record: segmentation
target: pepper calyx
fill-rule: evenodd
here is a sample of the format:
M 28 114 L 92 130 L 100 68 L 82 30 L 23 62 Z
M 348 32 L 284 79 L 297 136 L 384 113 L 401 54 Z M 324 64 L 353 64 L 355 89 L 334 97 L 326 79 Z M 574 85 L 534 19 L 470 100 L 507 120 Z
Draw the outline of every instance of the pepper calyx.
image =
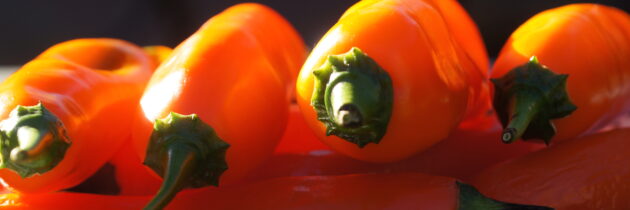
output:
M 160 189 L 156 194 L 151 202 L 147 205 L 146 209 L 160 209 L 167 205 L 177 192 L 185 188 L 196 188 L 208 186 L 218 186 L 220 177 L 228 168 L 225 156 L 226 152 L 230 145 L 222 140 L 216 133 L 212 127 L 202 121 L 196 114 L 184 115 L 172 112 L 166 117 L 155 121 L 153 131 L 151 135 L 144 163 L 164 179 L 163 183 Z
M 23 178 L 27 178 L 37 174 L 42 174 L 51 170 L 59 164 L 65 156 L 67 150 L 71 144 L 71 140 L 67 135 L 64 125 L 56 116 L 43 106 L 41 102 L 33 106 L 24 106 L 18 105 L 11 111 L 8 118 L 0 122 L 0 168 L 7 168 L 17 173 Z
M 362 148 L 370 143 L 378 144 L 385 134 L 391 116 L 393 104 L 393 92 L 392 81 L 387 72 L 380 67 L 374 60 L 358 48 L 354 47 L 346 53 L 338 55 L 330 55 L 321 67 L 313 71 L 314 79 L 314 87 L 311 104 L 317 114 L 318 120 L 326 125 L 326 135 L 335 135 Z
M 529 62 L 521 66 L 515 68 L 500 78 L 491 80 L 495 88 L 495 92 L 493 101 L 493 105 L 504 128 L 502 139 L 503 143 L 510 143 L 520 138 L 524 140 L 535 139 L 543 140 L 548 145 L 552 138 L 556 133 L 556 129 L 551 120 L 568 116 L 578 108 L 570 100 L 566 87 L 568 76 L 567 74 L 556 74 L 545 66 L 540 63 L 536 57 L 532 57 Z

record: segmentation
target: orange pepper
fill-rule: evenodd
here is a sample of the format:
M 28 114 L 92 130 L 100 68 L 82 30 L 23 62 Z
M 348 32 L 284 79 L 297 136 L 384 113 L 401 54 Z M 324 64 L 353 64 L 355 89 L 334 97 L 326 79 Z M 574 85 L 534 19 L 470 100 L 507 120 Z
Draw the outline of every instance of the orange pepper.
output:
M 483 43 L 475 26 L 466 13 L 456 1 L 369 0 L 359 2 L 348 10 L 315 47 L 301 70 L 297 84 L 297 101 L 309 125 L 324 142 L 336 150 L 357 159 L 375 162 L 390 162 L 407 158 L 430 147 L 447 137 L 465 117 L 470 119 L 488 111 L 490 101 L 484 98 L 488 89 L 486 80 L 488 63 Z
M 131 135 L 129 135 L 125 141 L 126 142 L 116 154 L 112 158 L 109 162 L 114 168 L 115 179 L 120 195 L 146 195 L 155 193 L 160 185 L 160 181 L 159 177 L 149 172 L 149 169 L 144 166 L 139 158 L 135 153 L 131 139 Z M 144 51 L 148 54 L 159 64 L 166 60 L 172 52 L 172 48 L 160 45 L 156 45 L 152 46 L 147 46 L 143 47 Z
M 502 50 L 492 70 L 492 77 L 496 86 L 494 105 L 505 127 L 503 141 L 511 142 L 520 138 L 543 140 L 547 143 L 552 142 L 560 142 L 596 131 L 613 122 L 624 113 L 630 110 L 630 73 L 630 15 L 616 8 L 594 4 L 571 4 L 542 12 L 529 19 L 512 34 Z M 532 56 L 536 56 L 537 60 L 528 61 Z
M 139 47 L 124 41 L 113 39 L 77 39 L 55 45 L 21 68 L 0 85 L 0 108 L 2 153 L 0 176 L 4 185 L 12 190 L 27 193 L 49 192 L 64 189 L 78 184 L 96 171 L 116 152 L 123 142 L 125 136 L 129 135 L 133 113 L 155 64 Z
M 132 137 L 137 153 L 147 166 L 165 179 L 162 186 L 147 208 L 160 208 L 166 205 L 180 189 L 190 187 L 197 188 L 212 185 L 236 183 L 270 156 L 281 137 L 286 125 L 289 103 L 286 89 L 291 81 L 288 77 L 292 71 L 291 64 L 300 63 L 305 56 L 304 44 L 299 42 L 293 45 L 284 41 L 301 40 L 290 25 L 271 9 L 259 4 L 247 3 L 231 7 L 207 21 L 200 29 L 176 48 L 168 59 L 163 62 L 153 75 L 142 98 Z M 301 47 L 302 56 L 289 54 Z
M 161 184 L 161 178 L 144 165 L 143 162 L 137 154 L 132 142 L 131 135 L 129 135 L 125 141 L 128 142 L 121 146 L 121 149 L 108 161 L 114 168 L 114 178 L 117 185 L 118 193 L 120 195 L 148 195 L 155 194 L 158 190 Z
M 499 200 L 549 206 L 560 209 L 630 209 L 630 182 L 630 171 L 627 164 L 630 159 L 630 146 L 627 142 L 630 135 L 630 129 L 621 129 L 574 139 L 525 156 L 502 163 L 480 173 L 472 182 L 482 193 Z
M 550 208 L 505 203 L 493 200 L 482 195 L 471 186 L 457 182 L 455 179 L 418 173 L 393 173 L 391 174 L 363 174 L 340 176 L 285 177 L 248 184 L 217 189 L 204 189 L 196 191 L 182 192 L 183 196 L 178 196 L 166 209 L 197 209 L 201 208 L 216 209 L 272 209 L 276 210 L 289 209 L 421 209 L 522 209 L 542 210 Z M 138 209 L 150 198 L 141 196 L 107 196 L 90 194 L 70 193 L 55 193 L 46 195 L 28 195 L 10 194 L 0 195 L 0 206 L 4 209 L 21 209 L 25 208 L 36 209 L 40 208 L 51 209 Z
M 255 180 L 262 180 L 268 178 L 274 178 L 286 176 L 305 175 L 336 175 L 369 171 L 376 171 L 376 169 L 368 168 L 362 166 L 364 163 L 352 160 L 333 152 L 316 137 L 304 120 L 297 104 L 291 104 L 289 110 L 289 115 L 286 128 L 282 137 L 274 151 L 273 156 L 260 167 L 256 169 L 245 178 L 247 182 Z M 125 144 L 109 162 L 115 167 L 114 173 L 119 190 L 119 195 L 147 195 L 154 194 L 159 189 L 161 181 L 159 177 L 153 173 L 149 173 L 150 169 L 144 166 L 132 147 Z
M 317 150 L 326 150 L 330 148 L 321 142 L 310 128 L 303 117 L 298 105 L 292 102 L 289 109 L 289 116 L 286 129 L 281 140 L 279 144 L 275 149 L 274 154 L 306 154 L 312 151 Z

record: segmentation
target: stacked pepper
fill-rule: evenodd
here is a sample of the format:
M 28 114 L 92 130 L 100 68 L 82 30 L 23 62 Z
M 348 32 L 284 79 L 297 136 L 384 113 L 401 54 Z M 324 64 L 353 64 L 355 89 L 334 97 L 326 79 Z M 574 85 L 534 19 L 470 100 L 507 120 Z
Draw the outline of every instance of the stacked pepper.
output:
M 630 110 L 628 58 L 630 51 L 630 16 L 620 10 L 595 4 L 575 4 L 544 12 L 530 19 L 511 36 L 489 75 L 486 51 L 475 24 L 456 1 L 364 0 L 350 8 L 315 47 L 307 60 L 304 43 L 290 24 L 274 11 L 260 4 L 238 4 L 211 18 L 200 29 L 173 50 L 166 47 L 141 48 L 117 39 L 79 39 L 54 46 L 18 71 L 0 86 L 4 117 L 0 125 L 0 177 L 12 193 L 1 195 L 0 202 L 8 208 L 125 209 L 197 208 L 201 205 L 219 209 L 283 209 L 306 208 L 345 209 L 421 208 L 434 209 L 500 209 L 597 208 L 629 208 L 630 204 L 617 199 L 627 194 L 624 141 L 630 134 L 626 128 L 592 135 Z M 63 192 L 50 193 L 74 186 L 92 174 L 107 161 L 114 165 L 121 193 L 116 196 Z M 504 146 L 517 139 L 540 139 L 551 146 L 520 142 Z M 568 50 L 580 46 L 590 51 Z M 587 79 L 595 86 L 584 88 Z M 162 63 L 150 78 L 156 63 Z

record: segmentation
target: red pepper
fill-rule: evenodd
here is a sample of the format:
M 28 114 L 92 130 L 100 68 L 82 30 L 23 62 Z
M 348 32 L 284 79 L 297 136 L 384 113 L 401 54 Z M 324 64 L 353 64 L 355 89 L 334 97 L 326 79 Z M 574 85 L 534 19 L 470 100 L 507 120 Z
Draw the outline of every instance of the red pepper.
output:
M 630 169 L 628 165 L 630 157 L 628 140 L 630 136 L 630 129 L 621 129 L 575 139 L 548 148 L 495 166 L 479 174 L 472 183 L 483 193 L 491 197 L 510 202 L 519 202 L 549 206 L 559 209 L 630 209 L 630 181 Z
M 0 87 L 0 129 L 2 146 L 0 150 L 1 156 L 0 161 L 1 165 L 0 176 L 3 185 L 13 190 L 28 193 L 51 192 L 74 186 L 90 176 L 112 157 L 129 134 L 135 105 L 139 102 L 140 97 L 155 65 L 151 58 L 137 46 L 124 41 L 112 39 L 78 39 L 57 44 L 45 51 L 5 80 Z
M 291 72 L 297 72 L 293 65 L 302 62 L 305 52 L 303 43 L 291 41 L 301 40 L 293 28 L 274 11 L 262 5 L 250 3 L 231 7 L 207 21 L 200 29 L 176 48 L 171 55 L 154 73 L 141 100 L 141 110 L 138 114 L 132 137 L 137 153 L 147 166 L 165 179 L 153 201 L 148 204 L 147 209 L 164 207 L 180 189 L 229 184 L 239 182 L 252 170 L 260 165 L 271 155 L 285 128 L 289 103 L 288 90 Z
M 290 209 L 445 209 L 550 209 L 545 207 L 518 205 L 499 202 L 483 196 L 471 186 L 463 184 L 452 178 L 434 176 L 418 173 L 396 173 L 394 174 L 378 174 L 335 176 L 289 177 L 267 180 L 245 185 L 226 187 L 218 189 L 206 188 L 195 191 L 182 192 L 166 209 L 197 209 L 201 208 L 216 209 L 272 209 L 277 210 Z M 27 195 L 9 194 L 0 196 L 0 203 L 4 204 L 3 209 L 37 208 L 57 209 L 139 209 L 150 198 L 139 196 L 108 196 L 72 193 L 57 193 L 45 195 Z
M 384 164 L 372 163 L 356 160 L 334 151 L 322 144 L 311 131 L 307 130 L 304 120 L 294 120 L 290 117 L 288 128 L 283 139 L 279 144 L 271 159 L 249 176 L 247 180 L 260 180 L 269 178 L 289 176 L 340 175 L 360 173 L 414 172 L 420 172 L 437 175 L 455 177 L 461 180 L 467 181 L 484 169 L 504 160 L 519 157 L 534 151 L 544 148 L 544 145 L 527 142 L 519 142 L 509 145 L 498 143 L 495 138 L 500 138 L 501 132 L 500 125 L 494 116 L 487 116 L 493 120 L 494 128 L 483 130 L 477 130 L 480 128 L 459 128 L 449 137 L 424 152 L 407 159 L 397 162 Z M 298 110 L 292 110 L 290 116 L 300 114 Z

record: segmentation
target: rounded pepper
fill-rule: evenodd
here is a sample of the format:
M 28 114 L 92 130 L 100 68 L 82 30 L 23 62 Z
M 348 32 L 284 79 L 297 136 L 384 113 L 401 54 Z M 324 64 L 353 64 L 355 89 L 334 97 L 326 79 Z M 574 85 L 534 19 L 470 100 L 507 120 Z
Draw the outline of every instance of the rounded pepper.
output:
M 223 209 L 372 209 L 525 209 L 537 210 L 550 209 L 546 207 L 506 203 L 494 200 L 481 194 L 472 186 L 459 182 L 452 178 L 434 176 L 418 173 L 395 173 L 391 174 L 361 174 L 341 176 L 323 176 L 289 177 L 277 178 L 249 184 L 217 189 L 207 189 L 191 192 L 186 192 L 184 196 L 179 196 L 165 209 L 197 209 L 201 206 Z M 148 198 L 141 196 L 106 196 L 90 194 L 68 193 L 56 193 L 47 195 L 30 195 L 8 194 L 0 196 L 1 206 L 5 209 L 35 208 L 78 209 L 139 209 Z M 70 198 L 74 202 L 65 202 Z
M 616 8 L 595 4 L 571 4 L 542 12 L 529 19 L 512 34 L 502 50 L 493 67 L 492 76 L 495 87 L 494 100 L 495 109 L 505 128 L 502 140 L 507 143 L 520 139 L 542 140 L 546 143 L 563 141 L 596 131 L 613 122 L 620 116 L 630 110 L 630 56 L 630 15 Z
M 324 142 L 336 150 L 357 159 L 375 162 L 390 162 L 407 158 L 430 147 L 448 136 L 464 118 L 472 119 L 487 112 L 490 101 L 485 99 L 487 89 L 487 57 L 478 31 L 466 13 L 456 1 L 369 0 L 359 2 L 350 8 L 319 42 L 308 58 L 299 75 L 297 83 L 297 101 L 309 125 Z
M 147 209 L 162 208 L 183 188 L 195 188 L 236 183 L 269 157 L 280 139 L 286 125 L 289 102 L 286 91 L 291 63 L 299 63 L 297 55 L 285 56 L 295 48 L 303 47 L 302 42 L 297 46 L 280 43 L 300 38 L 290 37 L 298 34 L 273 10 L 260 4 L 247 3 L 236 5 L 211 18 L 196 32 L 176 48 L 168 59 L 161 64 L 153 75 L 142 98 L 132 137 L 137 153 L 147 166 L 165 179 L 154 199 L 148 204 Z M 275 42 L 279 45 L 268 44 Z
M 118 149 L 123 142 L 125 136 L 129 135 L 133 113 L 155 64 L 141 48 L 125 41 L 113 39 L 77 39 L 54 45 L 15 72 L 0 85 L 0 129 L 2 146 L 0 146 L 0 177 L 4 185 L 12 190 L 27 193 L 35 193 L 55 191 L 74 186 L 87 178 L 101 167 Z
M 630 201 L 626 198 L 630 196 L 630 168 L 626 166 L 630 159 L 628 139 L 630 135 L 630 129 L 620 129 L 591 135 L 571 140 L 528 155 L 505 162 L 492 167 L 480 173 L 471 183 L 483 193 L 489 196 L 503 201 L 524 203 L 549 206 L 558 209 L 630 209 Z

